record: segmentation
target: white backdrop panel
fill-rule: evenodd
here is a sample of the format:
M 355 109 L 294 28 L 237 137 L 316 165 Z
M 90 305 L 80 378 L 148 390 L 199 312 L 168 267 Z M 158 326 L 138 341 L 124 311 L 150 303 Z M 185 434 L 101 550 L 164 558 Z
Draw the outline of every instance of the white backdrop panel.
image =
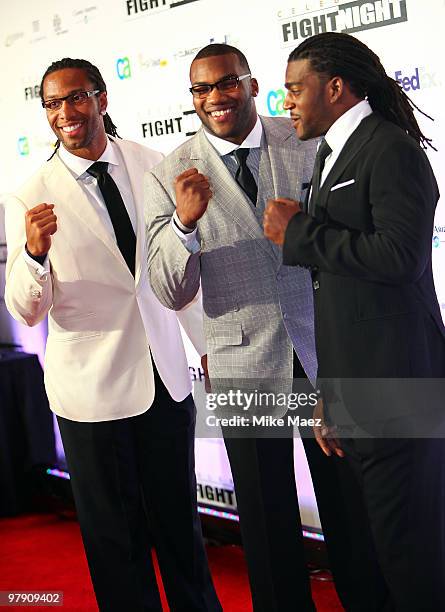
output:
M 443 24 L 445 17 L 445 0 L 380 0 L 372 2 L 361 0 L 224 0 L 105 0 L 79 1 L 57 0 L 23 0 L 19 4 L 0 0 L 0 51 L 2 63 L 2 87 L 0 91 L 2 142 L 0 156 L 0 202 L 44 162 L 51 153 L 52 135 L 39 102 L 38 87 L 42 74 L 51 62 L 66 56 L 86 58 L 98 65 L 107 83 L 109 96 L 109 112 L 122 136 L 168 153 L 199 127 L 188 89 L 188 69 L 193 55 L 208 42 L 226 42 L 242 48 L 260 85 L 258 108 L 263 114 L 282 115 L 284 70 L 288 53 L 306 37 L 319 31 L 336 29 L 353 33 L 379 54 L 388 73 L 400 81 L 415 103 L 435 119 L 434 123 L 420 116 L 419 121 L 426 134 L 432 137 L 439 152 L 428 152 L 441 189 L 445 187 L 444 155 L 445 133 L 443 44 Z M 226 457 L 220 443 L 200 441 L 197 450 L 198 480 L 230 488 L 232 483 Z M 442 273 L 445 259 L 445 210 L 440 203 L 432 238 L 434 271 L 440 304 L 445 311 L 445 279 Z M 303 521 L 310 525 L 319 525 L 308 473 L 298 446 L 297 454 Z M 25 348 L 42 354 L 45 330 L 29 331 L 12 331 Z M 199 369 L 197 357 L 189 347 L 190 367 Z

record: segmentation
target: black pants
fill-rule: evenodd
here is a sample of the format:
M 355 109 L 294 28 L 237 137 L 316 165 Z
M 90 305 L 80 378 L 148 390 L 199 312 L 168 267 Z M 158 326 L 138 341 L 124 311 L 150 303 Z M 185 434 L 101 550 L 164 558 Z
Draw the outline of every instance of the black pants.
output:
M 194 463 L 194 442 L 195 408 L 191 396 L 178 403 L 173 401 L 155 370 L 156 395 L 153 405 L 142 415 L 118 420 L 94 423 L 74 422 L 58 417 L 84 544 L 96 597 L 101 611 L 162 611 L 150 551 L 151 539 L 155 546 L 169 605 L 172 611 L 221 611 L 220 605 L 210 577 L 197 508 Z
M 234 437 L 225 435 L 225 443 L 233 475 L 240 518 L 240 527 L 247 561 L 254 612 L 307 612 L 315 610 L 305 558 L 294 470 L 292 431 L 281 437 Z M 347 460 L 336 457 L 325 457 L 306 427 L 302 439 L 311 474 L 330 562 L 338 594 L 346 610 L 353 612 L 379 612 L 388 609 L 388 592 L 377 560 L 365 505 L 353 468 Z M 294 363 L 294 378 L 305 379 L 305 375 L 296 357 Z M 306 414 L 299 412 L 302 417 L 310 417 L 312 410 L 308 408 Z M 306 379 L 307 392 L 313 391 Z
M 441 439 L 413 439 L 366 438 L 342 440 L 342 445 L 347 455 L 347 460 L 353 471 L 367 513 L 369 529 L 372 534 L 372 549 L 379 566 L 384 582 L 388 607 L 384 610 L 394 610 L 398 612 L 436 612 L 445 610 L 445 441 Z

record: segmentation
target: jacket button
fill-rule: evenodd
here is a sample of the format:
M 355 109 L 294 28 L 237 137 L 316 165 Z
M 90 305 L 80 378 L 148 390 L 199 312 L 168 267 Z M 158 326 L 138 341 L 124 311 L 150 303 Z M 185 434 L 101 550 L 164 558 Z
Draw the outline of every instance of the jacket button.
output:
M 318 280 L 317 280 L 313 282 L 313 289 L 315 290 L 319 289 L 319 287 L 320 285 Z

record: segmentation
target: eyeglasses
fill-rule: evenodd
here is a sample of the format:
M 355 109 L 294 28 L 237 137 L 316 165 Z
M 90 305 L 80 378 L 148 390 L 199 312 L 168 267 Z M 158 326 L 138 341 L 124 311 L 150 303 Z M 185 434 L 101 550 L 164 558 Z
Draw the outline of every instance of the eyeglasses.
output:
M 60 98 L 55 98 L 50 100 L 42 101 L 42 106 L 47 110 L 53 111 L 58 110 L 62 107 L 62 103 L 66 100 L 71 106 L 78 106 L 86 102 L 88 98 L 101 92 L 98 90 L 93 90 L 91 91 L 79 91 Z
M 188 89 L 196 98 L 204 98 L 209 95 L 212 90 L 216 87 L 220 92 L 227 92 L 238 88 L 240 81 L 245 79 L 251 76 L 251 73 L 239 76 L 233 75 L 227 76 L 220 80 L 212 84 L 208 83 L 201 83 L 193 86 Z

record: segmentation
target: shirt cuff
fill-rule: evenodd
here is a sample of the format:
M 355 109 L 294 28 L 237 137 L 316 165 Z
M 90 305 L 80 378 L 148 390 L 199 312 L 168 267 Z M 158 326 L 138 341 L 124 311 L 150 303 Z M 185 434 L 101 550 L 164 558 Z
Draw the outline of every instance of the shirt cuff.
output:
M 175 210 L 173 214 L 171 221 L 171 225 L 174 231 L 189 252 L 193 254 L 199 252 L 201 248 L 197 235 L 197 227 L 191 230 L 182 224 Z
M 26 252 L 26 247 L 23 248 L 22 255 L 26 262 L 29 268 L 30 267 L 33 274 L 37 279 L 45 280 L 50 271 L 50 268 L 48 255 L 46 255 L 44 260 L 42 264 L 37 261 Z

